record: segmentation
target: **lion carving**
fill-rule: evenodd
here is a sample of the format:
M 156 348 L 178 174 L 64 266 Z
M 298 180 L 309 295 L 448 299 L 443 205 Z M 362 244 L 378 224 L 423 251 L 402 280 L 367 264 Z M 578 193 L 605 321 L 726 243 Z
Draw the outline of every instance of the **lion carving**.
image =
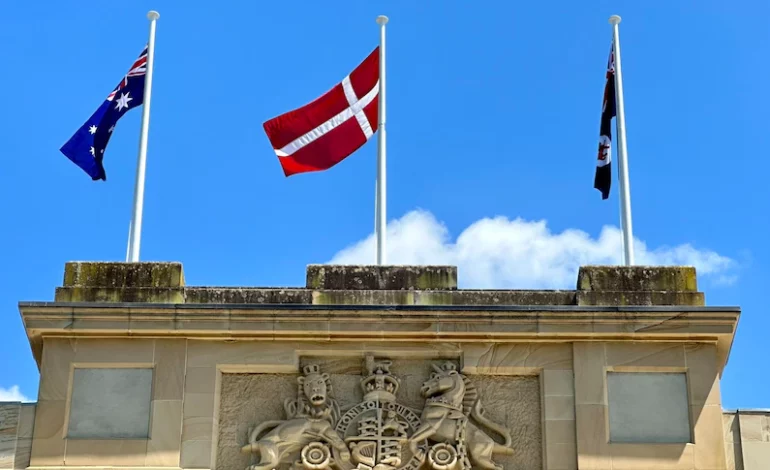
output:
M 328 373 L 321 373 L 318 365 L 308 365 L 303 368 L 303 376 L 298 377 L 298 388 L 297 399 L 288 399 L 283 403 L 287 419 L 266 421 L 257 426 L 249 435 L 249 443 L 242 447 L 241 452 L 249 454 L 257 454 L 259 462 L 249 466 L 246 470 L 272 470 L 281 463 L 293 461 L 297 454 L 307 445 L 313 442 L 321 442 L 330 445 L 338 457 L 344 461 L 349 461 L 350 453 L 344 441 L 337 433 L 334 428 L 340 416 L 339 406 L 333 395 Z

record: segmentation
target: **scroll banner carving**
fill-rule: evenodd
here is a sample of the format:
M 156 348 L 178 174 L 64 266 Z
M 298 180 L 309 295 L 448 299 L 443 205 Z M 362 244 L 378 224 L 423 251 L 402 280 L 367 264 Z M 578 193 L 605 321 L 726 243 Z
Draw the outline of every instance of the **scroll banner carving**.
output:
M 334 397 L 329 375 L 321 371 L 318 365 L 305 366 L 298 380 L 297 399 L 286 399 L 284 406 L 286 419 L 262 422 L 249 434 L 249 443 L 242 447 L 242 452 L 254 455 L 255 462 L 245 470 L 272 470 L 287 464 L 294 470 L 415 470 L 429 469 L 440 470 L 503 469 L 493 460 L 496 455 L 513 455 L 510 431 L 486 418 L 478 391 L 468 377 L 460 373 L 454 363 L 432 364 L 433 374 L 423 383 L 421 394 L 426 400 L 423 410 L 414 410 L 396 401 L 401 381 L 390 372 L 392 361 L 367 356 L 365 366 L 367 375 L 360 383 L 364 401 L 342 411 Z

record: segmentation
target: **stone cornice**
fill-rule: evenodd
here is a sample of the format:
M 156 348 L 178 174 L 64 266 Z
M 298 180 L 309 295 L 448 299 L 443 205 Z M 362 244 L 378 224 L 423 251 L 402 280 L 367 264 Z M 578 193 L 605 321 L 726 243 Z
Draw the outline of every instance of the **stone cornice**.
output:
M 413 305 L 213 304 L 20 302 L 19 307 L 35 358 L 40 361 L 43 337 L 172 337 L 251 340 L 345 341 L 496 342 L 537 341 L 686 341 L 717 343 L 721 368 L 725 365 L 741 309 L 734 307 L 650 306 L 568 306 L 486 305 L 463 306 Z
M 373 310 L 377 311 L 390 310 L 419 311 L 513 311 L 617 312 L 700 312 L 704 313 L 715 312 L 723 312 L 740 313 L 740 306 L 693 306 L 671 305 L 612 305 L 608 306 L 578 305 L 410 305 L 362 305 L 340 304 L 335 305 L 323 304 L 286 304 L 248 303 L 218 304 L 204 303 L 200 304 L 188 303 L 171 304 L 167 303 L 119 302 L 68 302 L 22 301 L 18 303 L 20 310 L 34 308 L 77 309 L 143 309 L 176 310 L 195 309 L 228 311 L 229 310 L 310 310 L 325 311 L 348 310 Z

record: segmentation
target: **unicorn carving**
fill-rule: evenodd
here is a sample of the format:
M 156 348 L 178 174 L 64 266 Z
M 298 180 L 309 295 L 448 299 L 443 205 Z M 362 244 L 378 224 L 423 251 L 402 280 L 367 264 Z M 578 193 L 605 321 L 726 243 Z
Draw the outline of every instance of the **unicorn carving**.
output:
M 491 470 L 504 470 L 492 460 L 494 454 L 513 455 L 511 435 L 508 430 L 485 417 L 479 394 L 476 388 L 466 376 L 458 372 L 454 363 L 447 362 L 441 366 L 431 364 L 434 371 L 429 379 L 423 383 L 420 394 L 427 399 L 421 417 L 421 425 L 409 439 L 410 449 L 414 454 L 418 454 L 418 444 L 426 439 L 432 443 L 448 443 L 453 445 L 462 459 L 462 467 L 469 468 L 471 464 L 475 467 Z M 492 431 L 502 437 L 504 442 L 500 444 L 483 431 L 482 427 Z

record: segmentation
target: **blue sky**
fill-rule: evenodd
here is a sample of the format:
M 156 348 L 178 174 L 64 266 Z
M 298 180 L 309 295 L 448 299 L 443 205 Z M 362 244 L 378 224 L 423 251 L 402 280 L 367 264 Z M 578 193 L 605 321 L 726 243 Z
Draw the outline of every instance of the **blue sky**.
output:
M 592 187 L 605 69 L 611 40 L 610 14 L 622 15 L 621 36 L 634 227 L 640 262 L 696 264 L 708 305 L 740 305 L 744 312 L 721 387 L 725 408 L 769 407 L 770 365 L 761 352 L 770 323 L 765 311 L 768 269 L 768 127 L 770 56 L 769 2 L 599 1 L 580 2 L 342 1 L 223 2 L 129 1 L 12 2 L 5 6 L 0 26 L 4 66 L 0 127 L 5 137 L 0 183 L 3 217 L 0 244 L 5 250 L 0 277 L 0 393 L 36 397 L 38 376 L 16 306 L 19 300 L 52 300 L 67 260 L 124 260 L 131 211 L 140 111 L 132 110 L 119 123 L 105 154 L 108 182 L 93 182 L 58 150 L 114 87 L 147 42 L 147 10 L 159 10 L 142 252 L 142 260 L 182 261 L 189 285 L 301 286 L 306 263 L 370 261 L 376 153 L 376 138 L 331 171 L 285 178 L 261 126 L 265 120 L 315 99 L 349 73 L 378 42 L 377 14 L 388 14 L 388 218 L 392 262 L 457 263 L 465 287 L 574 287 L 576 266 L 619 261 L 617 179 L 607 202 Z

